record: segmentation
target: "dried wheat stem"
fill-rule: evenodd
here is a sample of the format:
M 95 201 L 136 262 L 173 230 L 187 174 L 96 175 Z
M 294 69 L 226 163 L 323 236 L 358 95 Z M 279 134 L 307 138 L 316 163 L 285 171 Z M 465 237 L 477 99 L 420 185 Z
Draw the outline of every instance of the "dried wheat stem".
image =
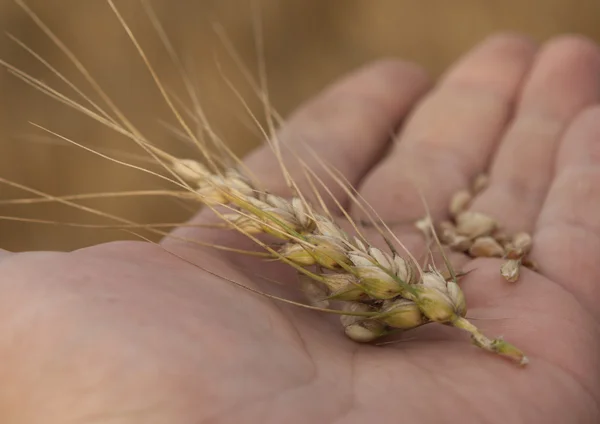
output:
M 459 318 L 452 324 L 456 327 L 464 330 L 471 334 L 472 341 L 475 345 L 491 352 L 508 357 L 523 366 L 529 363 L 529 359 L 522 352 L 513 345 L 505 341 L 501 338 L 498 338 L 491 340 L 484 335 L 474 326 L 470 322 L 463 318 Z

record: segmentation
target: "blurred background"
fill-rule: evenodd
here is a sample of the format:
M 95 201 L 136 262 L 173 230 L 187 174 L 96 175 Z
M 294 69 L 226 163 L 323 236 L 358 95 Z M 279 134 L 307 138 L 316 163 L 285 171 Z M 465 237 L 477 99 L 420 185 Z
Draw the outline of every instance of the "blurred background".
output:
M 560 33 L 579 33 L 600 41 L 600 0 L 537 0 L 521 1 L 431 0 L 418 2 L 406 0 L 254 0 L 259 5 L 269 92 L 272 103 L 281 114 L 287 115 L 294 107 L 346 72 L 369 61 L 390 55 L 418 62 L 436 76 L 466 50 L 493 32 L 509 30 L 526 33 L 540 42 Z M 98 123 L 52 100 L 2 69 L 0 75 L 0 177 L 55 195 L 156 188 L 166 186 L 154 177 L 111 164 L 82 150 L 54 143 L 49 135 L 29 124 L 29 120 L 84 144 L 110 153 L 114 150 L 136 152 L 128 141 Z M 255 74 L 259 62 L 253 32 L 253 9 L 249 0 L 150 0 L 153 7 L 191 76 L 212 125 L 237 153 L 244 154 L 262 140 L 238 98 L 228 86 L 228 80 L 258 115 L 262 107 L 244 77 L 241 69 L 229 55 L 217 28 L 221 27 L 250 71 Z M 174 121 L 122 27 L 104 0 L 27 0 L 29 7 L 67 44 L 120 108 L 153 142 L 177 155 L 196 156 L 195 152 L 167 128 Z M 11 250 L 40 249 L 68 250 L 118 238 L 128 238 L 123 232 L 92 229 L 82 229 L 0 220 L 0 248 Z M 72 65 L 24 11 L 11 0 L 0 0 L 0 29 L 19 38 L 87 93 L 94 93 Z M 138 0 L 114 0 L 164 82 L 180 98 L 189 103 L 177 72 Z M 147 197 L 87 201 L 83 204 L 139 222 L 175 222 L 186 218 L 192 211 L 172 201 Z M 107 223 L 111 222 L 54 204 L 0 205 L 0 215 L 86 223 Z M 63 82 L 7 37 L 0 37 L 0 58 L 70 95 Z M 0 199 L 30 196 L 24 192 L 0 183 Z

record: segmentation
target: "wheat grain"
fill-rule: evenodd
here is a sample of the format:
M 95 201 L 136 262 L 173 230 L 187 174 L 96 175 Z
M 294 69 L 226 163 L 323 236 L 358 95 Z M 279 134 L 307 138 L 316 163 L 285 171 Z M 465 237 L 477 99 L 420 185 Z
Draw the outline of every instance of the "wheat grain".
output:
M 484 174 L 480 174 L 473 181 L 470 188 L 457 191 L 451 198 L 448 208 L 448 215 L 453 219 L 449 221 L 443 221 L 436 225 L 443 245 L 454 251 L 466 253 L 472 258 L 481 257 L 491 257 L 507 259 L 500 267 L 500 273 L 508 282 L 516 282 L 519 278 L 521 265 L 533 270 L 538 270 L 537 265 L 528 258 L 533 242 L 531 235 L 524 232 L 519 232 L 513 235 L 507 234 L 496 219 L 486 214 L 468 209 L 474 198 L 486 188 L 490 179 Z M 429 237 L 431 232 L 428 228 L 430 221 L 427 217 L 415 222 L 415 227 Z

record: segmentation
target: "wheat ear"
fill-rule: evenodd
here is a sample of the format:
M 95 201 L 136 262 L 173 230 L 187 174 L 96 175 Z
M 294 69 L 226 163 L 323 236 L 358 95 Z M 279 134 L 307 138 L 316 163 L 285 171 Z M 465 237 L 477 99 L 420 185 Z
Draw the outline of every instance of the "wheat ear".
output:
M 281 240 L 282 244 L 273 253 L 275 258 L 306 268 L 314 267 L 315 271 L 301 274 L 300 283 L 312 302 L 321 306 L 327 306 L 330 300 L 342 301 L 342 310 L 350 312 L 372 312 L 370 317 L 346 316 L 341 319 L 346 335 L 357 342 L 370 342 L 388 334 L 393 329 L 408 330 L 430 323 L 450 325 L 468 332 L 478 347 L 510 358 L 522 365 L 527 363 L 527 357 L 518 349 L 502 339 L 489 339 L 465 318 L 467 310 L 465 298 L 453 272 L 448 280 L 440 271 L 431 266 L 422 271 L 414 260 L 407 260 L 394 250 L 387 252 L 370 245 L 360 238 L 347 233 L 329 217 L 318 213 L 306 200 L 299 197 L 283 198 L 258 189 L 239 171 L 229 168 L 221 174 L 213 174 L 201 163 L 188 159 L 172 161 L 171 168 L 196 189 L 201 203 L 212 205 L 231 205 L 236 210 L 223 216 L 232 228 L 251 234 L 266 233 Z

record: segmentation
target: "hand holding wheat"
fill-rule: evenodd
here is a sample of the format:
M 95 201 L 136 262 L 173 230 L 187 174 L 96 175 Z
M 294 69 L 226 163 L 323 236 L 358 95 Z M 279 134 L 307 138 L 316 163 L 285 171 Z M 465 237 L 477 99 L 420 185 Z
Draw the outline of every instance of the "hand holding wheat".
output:
M 205 274 L 198 282 L 198 270 L 181 257 L 228 279 L 290 299 L 300 299 L 296 272 L 281 262 L 265 266 L 255 258 L 195 248 L 173 239 L 163 244 L 180 259 L 151 244 L 124 242 L 98 246 L 69 253 L 4 254 L 0 260 L 0 356 L 3 367 L 0 409 L 1 422 L 37 423 L 90 422 L 155 423 L 238 422 L 250 423 L 359 422 L 596 422 L 600 417 L 600 350 L 599 267 L 600 165 L 598 156 L 600 52 L 587 41 L 563 37 L 538 49 L 515 36 L 498 36 L 478 46 L 449 71 L 432 91 L 421 71 L 409 64 L 389 61 L 366 68 L 342 80 L 295 114 L 279 136 L 288 145 L 302 138 L 316 155 L 299 156 L 307 163 L 319 158 L 334 167 L 353 185 L 416 258 L 426 252 L 424 240 L 413 224 L 424 213 L 417 187 L 421 187 L 434 219 L 443 219 L 451 196 L 478 174 L 489 169 L 490 184 L 472 203 L 470 209 L 501 218 L 504 229 L 533 233 L 532 257 L 540 266 L 540 275 L 524 268 L 518 283 L 509 284 L 500 277 L 498 259 L 451 258 L 469 272 L 459 281 L 469 307 L 468 317 L 487 334 L 503 334 L 533 359 L 525 371 L 472 347 L 452 327 L 426 326 L 413 330 L 411 340 L 381 347 L 356 344 L 341 335 L 338 319 L 264 298 Z M 274 194 L 289 195 L 272 150 L 262 149 L 247 159 L 246 165 Z M 175 235 L 245 248 L 248 241 L 238 234 L 206 229 L 179 228 Z M 332 210 L 344 205 L 358 223 L 364 211 L 352 208 L 349 194 L 317 167 L 313 167 L 337 200 L 321 199 Z M 310 183 L 303 167 L 287 168 L 298 187 Z M 404 124 L 394 146 L 387 146 L 390 130 Z M 196 217 L 194 223 L 210 223 L 213 215 L 209 209 Z M 362 229 L 367 239 L 376 239 L 375 229 Z M 275 285 L 257 274 L 291 284 Z M 333 247 L 325 260 L 337 254 Z M 340 227 L 349 227 L 340 216 Z

